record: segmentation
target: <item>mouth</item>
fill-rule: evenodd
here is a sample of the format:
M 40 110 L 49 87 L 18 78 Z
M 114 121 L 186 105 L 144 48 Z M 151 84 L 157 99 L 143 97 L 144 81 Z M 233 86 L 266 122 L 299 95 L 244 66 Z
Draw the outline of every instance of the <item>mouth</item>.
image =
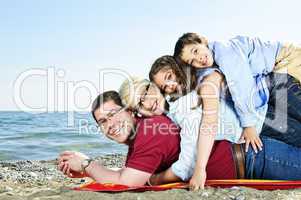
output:
M 208 64 L 208 56 L 204 56 L 206 57 L 203 57 L 202 61 L 202 65 L 207 66 Z
M 124 126 L 123 124 L 117 128 L 113 129 L 113 131 L 109 134 L 114 137 L 118 137 L 121 133 L 122 130 Z

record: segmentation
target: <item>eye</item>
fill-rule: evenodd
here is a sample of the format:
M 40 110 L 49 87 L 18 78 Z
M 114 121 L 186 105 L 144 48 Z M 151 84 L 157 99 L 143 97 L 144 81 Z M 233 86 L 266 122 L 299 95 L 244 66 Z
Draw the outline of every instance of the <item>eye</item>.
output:
M 166 80 L 171 80 L 172 76 L 169 72 L 169 74 L 167 76 Z
M 198 52 L 198 50 L 196 49 L 195 50 L 194 48 L 193 53 L 195 56 Z
M 113 116 L 115 112 L 111 112 L 107 114 L 107 118 L 108 116 L 109 118 Z
M 99 123 L 100 125 L 106 123 L 107 121 L 107 119 L 102 119 L 98 121 L 98 125 Z

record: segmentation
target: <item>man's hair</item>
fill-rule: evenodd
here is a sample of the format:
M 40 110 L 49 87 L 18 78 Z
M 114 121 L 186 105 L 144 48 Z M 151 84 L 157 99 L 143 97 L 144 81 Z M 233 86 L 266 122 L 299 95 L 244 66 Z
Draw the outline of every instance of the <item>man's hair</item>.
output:
M 186 45 L 195 44 L 203 44 L 208 45 L 208 41 L 206 37 L 202 36 L 197 35 L 199 34 L 193 33 L 185 33 L 180 37 L 176 43 L 174 51 L 174 57 L 177 59 L 181 60 L 180 57 L 182 56 L 182 52 L 184 48 Z
M 158 72 L 162 70 L 165 71 L 171 69 L 174 73 L 176 77 L 178 83 L 182 85 L 183 87 L 183 91 L 177 91 L 184 94 L 185 94 L 195 87 L 196 78 L 195 75 L 196 74 L 195 69 L 190 67 L 185 64 L 178 63 L 178 59 L 177 61 L 174 56 L 164 55 L 166 56 L 159 57 L 153 64 L 149 73 L 149 78 L 153 83 L 154 81 L 154 77 Z
M 91 111 L 93 118 L 94 118 L 96 122 L 97 120 L 94 113 L 102 104 L 112 100 L 116 104 L 123 107 L 121 99 L 118 93 L 118 92 L 111 90 L 112 91 L 107 91 L 101 94 L 99 94 L 93 102 Z

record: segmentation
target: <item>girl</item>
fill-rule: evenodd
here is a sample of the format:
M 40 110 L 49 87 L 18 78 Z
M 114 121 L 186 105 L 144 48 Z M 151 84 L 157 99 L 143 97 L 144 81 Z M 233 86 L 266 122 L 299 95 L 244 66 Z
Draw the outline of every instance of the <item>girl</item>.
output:
M 208 95 L 212 94 L 219 95 L 219 94 L 226 99 L 229 99 L 229 93 L 222 79 L 223 77 L 219 69 L 215 68 L 211 68 L 204 71 L 199 71 L 189 76 L 195 76 L 199 75 L 199 79 L 197 83 L 201 82 L 207 82 L 196 89 L 202 97 L 203 109 L 207 107 L 211 108 L 210 112 L 203 112 L 201 130 L 199 134 L 198 147 L 198 159 L 195 172 L 193 177 L 191 180 L 191 184 L 196 185 L 196 188 L 204 183 L 205 176 L 200 173 L 206 174 L 204 168 L 205 168 L 212 146 L 214 135 L 216 133 L 216 129 L 212 128 L 218 118 L 216 114 L 218 109 L 219 99 L 217 95 L 215 98 L 208 98 Z M 177 88 L 184 88 L 183 84 L 179 81 L 174 73 L 179 66 L 175 62 L 172 56 L 164 56 L 156 60 L 150 72 L 150 79 L 156 83 L 158 87 L 162 89 L 170 87 L 170 84 L 177 85 Z M 245 134 L 241 136 L 246 140 L 246 151 L 250 143 L 256 152 L 257 151 L 257 146 L 260 150 L 262 144 L 257 134 L 251 134 L 257 131 L 252 131 L 249 135 L 247 130 Z M 265 116 L 267 106 L 260 109 L 262 110 L 257 111 L 257 115 L 259 115 L 259 119 Z M 205 134 L 203 130 L 206 129 L 202 127 L 211 127 L 208 132 L 211 134 Z M 169 94 L 173 92 L 178 92 L 175 90 L 169 90 L 171 91 L 164 90 Z M 220 89 L 224 92 L 219 93 Z M 230 101 L 226 101 L 231 103 L 231 98 Z M 206 94 L 206 98 L 203 98 Z M 207 137 L 211 135 L 212 137 Z M 198 170 L 200 168 L 203 170 Z

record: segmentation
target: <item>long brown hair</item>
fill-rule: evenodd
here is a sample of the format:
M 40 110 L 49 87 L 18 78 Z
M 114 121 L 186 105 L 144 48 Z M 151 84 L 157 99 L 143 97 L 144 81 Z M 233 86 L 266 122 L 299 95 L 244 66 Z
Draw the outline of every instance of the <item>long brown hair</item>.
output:
M 166 56 L 159 57 L 153 64 L 149 73 L 149 78 L 152 82 L 154 81 L 154 77 L 159 71 L 163 70 L 167 70 L 171 69 L 175 74 L 177 81 L 182 87 L 182 91 L 177 91 L 177 93 L 173 94 L 172 95 L 172 100 L 176 100 L 177 98 L 186 94 L 192 90 L 195 89 L 196 85 L 196 73 L 195 69 L 187 65 L 180 65 L 174 57 L 169 55 L 164 55 Z

